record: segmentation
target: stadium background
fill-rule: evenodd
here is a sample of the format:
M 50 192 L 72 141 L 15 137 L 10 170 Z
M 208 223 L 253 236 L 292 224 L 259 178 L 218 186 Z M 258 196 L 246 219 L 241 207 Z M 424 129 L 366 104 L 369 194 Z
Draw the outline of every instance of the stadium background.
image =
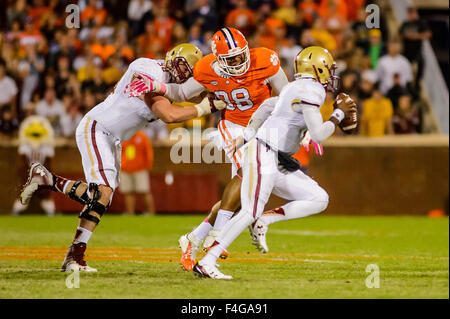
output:
M 55 155 L 51 161 L 51 168 L 58 174 L 70 177 L 82 177 L 81 165 L 73 136 L 77 123 L 85 112 L 103 100 L 132 60 L 142 56 L 159 59 L 174 45 L 184 42 L 194 43 L 206 54 L 210 53 L 209 42 L 213 33 L 222 26 L 233 26 L 243 31 L 252 47 L 264 46 L 277 51 L 288 76 L 292 80 L 292 59 L 302 47 L 317 44 L 329 49 L 338 62 L 343 91 L 350 94 L 357 102 L 361 123 L 359 131 L 353 136 L 345 136 L 340 132 L 324 143 L 325 155 L 321 158 L 312 154 L 300 154 L 308 171 L 330 194 L 330 206 L 324 214 L 362 215 L 394 214 L 435 215 L 448 214 L 448 119 L 441 115 L 442 109 L 448 109 L 448 3 L 440 1 L 423 2 L 389 1 L 374 2 L 380 7 L 380 27 L 369 30 L 365 23 L 367 2 L 360 0 L 338 0 L 304 1 L 285 0 L 173 1 L 161 0 L 103 1 L 1 0 L 0 5 L 0 71 L 0 104 L 1 108 L 0 129 L 0 214 L 9 214 L 22 184 L 26 167 L 17 152 L 19 124 L 28 116 L 35 114 L 47 116 L 55 132 Z M 193 130 L 193 120 L 179 125 L 156 125 L 145 131 L 152 140 L 155 155 L 151 178 L 157 213 L 205 213 L 219 197 L 230 176 L 229 164 L 208 164 L 202 163 L 174 164 L 170 159 L 170 147 L 175 142 L 168 139 L 169 130 L 181 126 Z M 431 55 L 423 48 L 423 67 L 419 56 L 409 56 L 412 48 L 401 41 L 403 19 L 408 19 L 407 7 L 416 5 L 422 21 L 426 21 L 425 31 L 430 31 Z M 378 64 L 395 43 L 401 43 L 401 53 L 409 58 L 413 76 L 407 83 L 402 80 L 393 88 L 387 86 L 393 75 L 380 75 Z M 80 28 L 67 28 L 65 8 L 72 2 L 80 7 Z M 434 84 L 444 83 L 446 92 L 431 92 L 425 81 L 433 60 L 438 66 Z M 55 194 L 57 212 L 78 213 L 80 206 Z M 216 114 L 200 119 L 203 129 L 216 126 L 221 115 Z M 110 213 L 123 212 L 123 197 L 118 191 Z M 333 97 L 330 93 L 322 110 L 325 119 L 331 114 Z M 29 208 L 28 213 L 40 213 L 40 207 L 35 203 Z M 48 115 L 49 105 L 56 106 L 62 110 Z M 274 197 L 267 205 L 273 207 L 282 202 Z M 373 92 L 378 85 L 382 88 L 381 95 Z M 447 95 L 446 105 L 441 103 L 442 95 Z M 138 210 L 143 210 L 143 203 L 138 201 Z

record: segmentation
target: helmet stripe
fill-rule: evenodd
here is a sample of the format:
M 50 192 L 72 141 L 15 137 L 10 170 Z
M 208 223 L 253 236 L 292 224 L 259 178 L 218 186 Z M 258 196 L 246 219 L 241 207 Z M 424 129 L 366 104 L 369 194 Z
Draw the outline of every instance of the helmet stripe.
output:
M 233 47 L 233 44 L 234 40 L 231 35 L 231 34 L 228 29 L 224 28 L 222 28 L 221 31 L 224 34 L 225 38 L 225 39 L 230 50 L 231 49 L 236 47 L 235 42 Z
M 227 37 L 224 31 L 223 30 L 222 28 L 221 31 L 223 34 L 227 44 L 229 48 L 230 50 L 231 48 L 231 47 Z
M 229 32 L 230 35 L 232 40 L 233 40 L 234 46 L 235 47 L 237 47 L 237 44 L 233 35 L 231 31 L 226 27 L 225 29 Z

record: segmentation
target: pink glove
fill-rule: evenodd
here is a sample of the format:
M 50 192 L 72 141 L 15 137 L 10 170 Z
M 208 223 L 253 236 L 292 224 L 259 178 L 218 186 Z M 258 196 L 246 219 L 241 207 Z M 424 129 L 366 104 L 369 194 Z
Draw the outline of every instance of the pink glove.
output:
M 129 97 L 138 97 L 141 95 L 151 92 L 164 94 L 166 90 L 166 86 L 164 84 L 153 79 L 149 76 L 145 74 L 141 73 L 133 74 L 135 78 L 127 85 L 125 89 L 124 94 L 128 94 Z
M 323 146 L 319 143 L 317 143 L 312 140 L 311 141 L 310 143 L 313 145 L 314 149 L 316 155 L 318 155 L 322 156 L 323 154 Z M 308 147 L 307 151 L 309 151 L 309 144 Z
M 312 144 L 314 148 L 315 154 L 322 156 L 323 154 L 323 146 L 319 143 L 314 142 L 311 138 L 309 132 L 310 131 L 306 131 L 304 137 L 301 142 L 301 145 L 305 148 L 306 152 L 309 152 L 309 144 Z

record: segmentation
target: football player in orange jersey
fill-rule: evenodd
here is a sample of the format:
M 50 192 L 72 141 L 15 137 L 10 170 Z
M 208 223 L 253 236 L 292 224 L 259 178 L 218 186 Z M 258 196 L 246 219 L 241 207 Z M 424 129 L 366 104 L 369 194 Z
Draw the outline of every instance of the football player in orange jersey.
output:
M 273 95 L 278 95 L 283 87 L 288 84 L 288 80 L 280 65 L 278 55 L 273 51 L 266 48 L 255 48 L 249 49 L 245 38 L 241 32 L 231 27 L 221 29 L 214 34 L 211 45 L 213 53 L 204 57 L 195 65 L 192 77 L 182 84 L 166 84 L 153 81 L 147 84 L 147 92 L 159 93 L 173 101 L 185 101 L 197 96 L 204 91 L 208 90 L 227 103 L 227 108 L 222 113 L 217 132 L 211 136 L 218 147 L 222 149 L 242 132 L 247 125 L 252 115 L 265 100 Z M 232 164 L 232 179 L 226 186 L 220 202 L 214 205 L 209 216 L 192 232 L 181 237 L 179 241 L 183 254 L 181 260 L 182 266 L 187 270 L 192 270 L 196 252 L 205 238 L 209 234 L 204 243 L 204 247 L 208 248 L 214 241 L 220 230 L 240 207 L 241 166 L 242 154 L 240 150 L 230 158 Z M 222 257 L 226 257 L 225 251 Z

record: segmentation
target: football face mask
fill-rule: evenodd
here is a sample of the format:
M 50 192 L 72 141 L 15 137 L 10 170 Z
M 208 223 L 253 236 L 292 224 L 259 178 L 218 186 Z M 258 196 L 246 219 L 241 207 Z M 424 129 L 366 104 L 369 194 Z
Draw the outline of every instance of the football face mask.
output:
M 181 84 L 185 82 L 191 77 L 193 76 L 193 71 L 191 67 L 184 57 L 177 57 L 172 60 L 167 62 L 164 66 L 164 70 L 168 72 L 170 75 L 170 82 L 173 83 Z
M 183 43 L 176 46 L 166 54 L 163 70 L 170 74 L 170 82 L 180 84 L 186 82 L 189 78 L 193 76 L 193 70 L 196 64 L 203 56 L 201 51 L 195 46 L 189 43 Z

